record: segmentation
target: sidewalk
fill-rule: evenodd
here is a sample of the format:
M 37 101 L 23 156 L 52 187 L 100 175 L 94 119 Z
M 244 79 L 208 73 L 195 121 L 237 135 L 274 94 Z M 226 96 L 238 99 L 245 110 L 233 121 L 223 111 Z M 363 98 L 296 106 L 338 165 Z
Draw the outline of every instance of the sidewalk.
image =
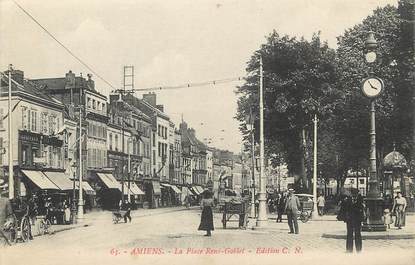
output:
M 112 212 L 104 210 L 99 210 L 97 211 L 93 211 L 85 214 L 84 219 L 76 224 L 64 225 L 53 225 L 51 226 L 49 234 L 54 234 L 60 232 L 74 229 L 82 227 L 86 227 L 96 225 L 102 222 L 107 222 L 108 220 L 112 220 Z M 182 205 L 177 207 L 171 207 L 151 209 L 140 209 L 131 211 L 131 215 L 133 219 L 136 218 L 148 216 L 159 215 L 168 213 L 172 212 L 189 210 L 190 209 L 197 208 L 198 206 L 191 207 L 188 209 Z M 41 236 L 37 234 L 34 237 Z
M 300 233 L 305 234 L 319 234 L 322 238 L 339 239 L 346 239 L 346 223 L 337 220 L 335 215 L 327 215 L 319 216 L 317 215 L 312 218 L 306 223 L 302 223 L 299 219 L 298 221 L 300 228 Z M 386 231 L 380 232 L 368 232 L 362 231 L 362 238 L 374 240 L 383 239 L 388 240 L 411 239 L 415 239 L 415 215 L 406 215 L 406 226 L 399 230 L 395 227 L 391 225 L 391 228 Z M 276 223 L 276 218 L 275 214 L 268 214 L 268 227 L 264 230 L 269 231 L 280 232 L 288 228 L 287 220 L 285 215 L 283 215 L 283 222 L 286 224 L 281 226 L 280 223 Z M 248 226 L 248 229 L 255 226 L 255 219 L 253 219 Z

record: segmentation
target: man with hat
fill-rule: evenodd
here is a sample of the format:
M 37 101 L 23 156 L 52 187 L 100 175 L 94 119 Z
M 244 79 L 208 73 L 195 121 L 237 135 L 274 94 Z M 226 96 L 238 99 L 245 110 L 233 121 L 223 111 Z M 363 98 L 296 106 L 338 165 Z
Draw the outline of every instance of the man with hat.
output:
M 298 234 L 299 232 L 297 217 L 298 215 L 298 210 L 300 207 L 300 202 L 298 198 L 294 193 L 294 189 L 291 188 L 287 191 L 289 192 L 288 196 L 286 200 L 285 209 L 287 215 L 288 223 L 290 230 L 289 234 L 294 234 L 292 233 Z
M 13 220 L 13 213 L 12 206 L 9 199 L 5 196 L 7 192 L 5 192 L 1 186 L 3 186 L 5 182 L 4 180 L 0 178 L 0 230 L 2 230 L 4 225 L 8 220 L 9 222 Z M 0 233 L 0 241 L 2 236 Z M 1 231 L 0 231 L 1 234 L 3 232 Z

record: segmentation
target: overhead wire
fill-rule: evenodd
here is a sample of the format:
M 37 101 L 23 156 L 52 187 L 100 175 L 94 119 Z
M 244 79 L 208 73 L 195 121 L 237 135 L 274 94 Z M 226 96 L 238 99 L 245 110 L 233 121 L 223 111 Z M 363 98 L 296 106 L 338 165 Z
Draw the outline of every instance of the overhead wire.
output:
M 116 89 L 114 85 L 113 85 L 99 74 L 90 66 L 85 62 L 65 45 L 60 41 L 44 26 L 34 17 L 18 3 L 14 0 L 12 0 L 17 7 L 22 11 L 34 22 L 40 27 L 54 40 L 63 48 L 73 57 L 84 66 L 105 83 L 111 87 L 111 88 Z

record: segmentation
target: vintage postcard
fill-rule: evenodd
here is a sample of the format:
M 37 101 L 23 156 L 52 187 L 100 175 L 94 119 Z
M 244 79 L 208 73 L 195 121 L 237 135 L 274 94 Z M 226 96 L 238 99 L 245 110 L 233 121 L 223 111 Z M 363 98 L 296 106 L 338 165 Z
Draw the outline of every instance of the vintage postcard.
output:
M 216 0 L 123 0 L 65 0 L 61 1 L 1 0 L 0 8 L 0 264 L 328 264 L 415 264 L 415 0 Z

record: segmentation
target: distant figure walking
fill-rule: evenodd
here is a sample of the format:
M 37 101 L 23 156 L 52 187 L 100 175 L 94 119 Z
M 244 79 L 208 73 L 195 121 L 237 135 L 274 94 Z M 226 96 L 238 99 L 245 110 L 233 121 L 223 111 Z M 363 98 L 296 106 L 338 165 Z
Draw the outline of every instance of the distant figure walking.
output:
M 317 199 L 318 214 L 321 216 L 325 215 L 324 214 L 325 200 L 325 199 L 323 195 L 324 194 L 320 194 L 320 195 Z
M 395 223 L 395 227 L 398 227 L 398 229 L 402 229 L 402 226 L 405 226 L 405 212 L 407 205 L 406 199 L 403 197 L 402 196 L 401 192 L 397 192 L 397 196 L 395 199 L 393 207 L 393 211 L 395 212 L 396 218 Z
M 204 191 L 202 195 L 203 197 L 201 201 L 202 212 L 201 217 L 201 221 L 198 230 L 206 231 L 206 235 L 204 236 L 211 236 L 211 231 L 215 230 L 214 229 L 213 220 L 213 213 L 212 209 L 214 206 L 213 194 L 209 191 L 208 190 Z
M 285 207 L 285 199 L 283 195 L 279 193 L 276 201 L 277 213 L 277 217 L 276 222 L 282 222 L 282 217 Z
M 131 216 L 131 203 L 127 201 L 123 206 L 123 207 L 126 212 L 123 217 L 124 218 L 124 222 L 127 223 L 127 218 L 130 223 L 132 219 Z
M 298 216 L 298 209 L 301 207 L 300 202 L 298 198 L 294 193 L 294 189 L 289 189 L 288 191 L 289 193 L 287 199 L 286 198 L 285 210 L 287 214 L 288 223 L 290 231 L 289 233 L 292 234 L 294 233 L 297 234 L 299 233 L 298 220 L 297 222 Z
M 340 209 L 339 213 L 337 217 L 338 220 L 346 222 L 347 226 L 347 230 L 346 249 L 347 252 L 353 252 L 353 238 L 354 236 L 356 252 L 360 252 L 362 249 L 362 244 L 361 229 L 362 223 L 365 218 L 365 208 L 362 196 L 360 195 L 358 190 L 354 188 L 351 192 L 351 196 L 346 196 L 342 201 L 340 205 Z

